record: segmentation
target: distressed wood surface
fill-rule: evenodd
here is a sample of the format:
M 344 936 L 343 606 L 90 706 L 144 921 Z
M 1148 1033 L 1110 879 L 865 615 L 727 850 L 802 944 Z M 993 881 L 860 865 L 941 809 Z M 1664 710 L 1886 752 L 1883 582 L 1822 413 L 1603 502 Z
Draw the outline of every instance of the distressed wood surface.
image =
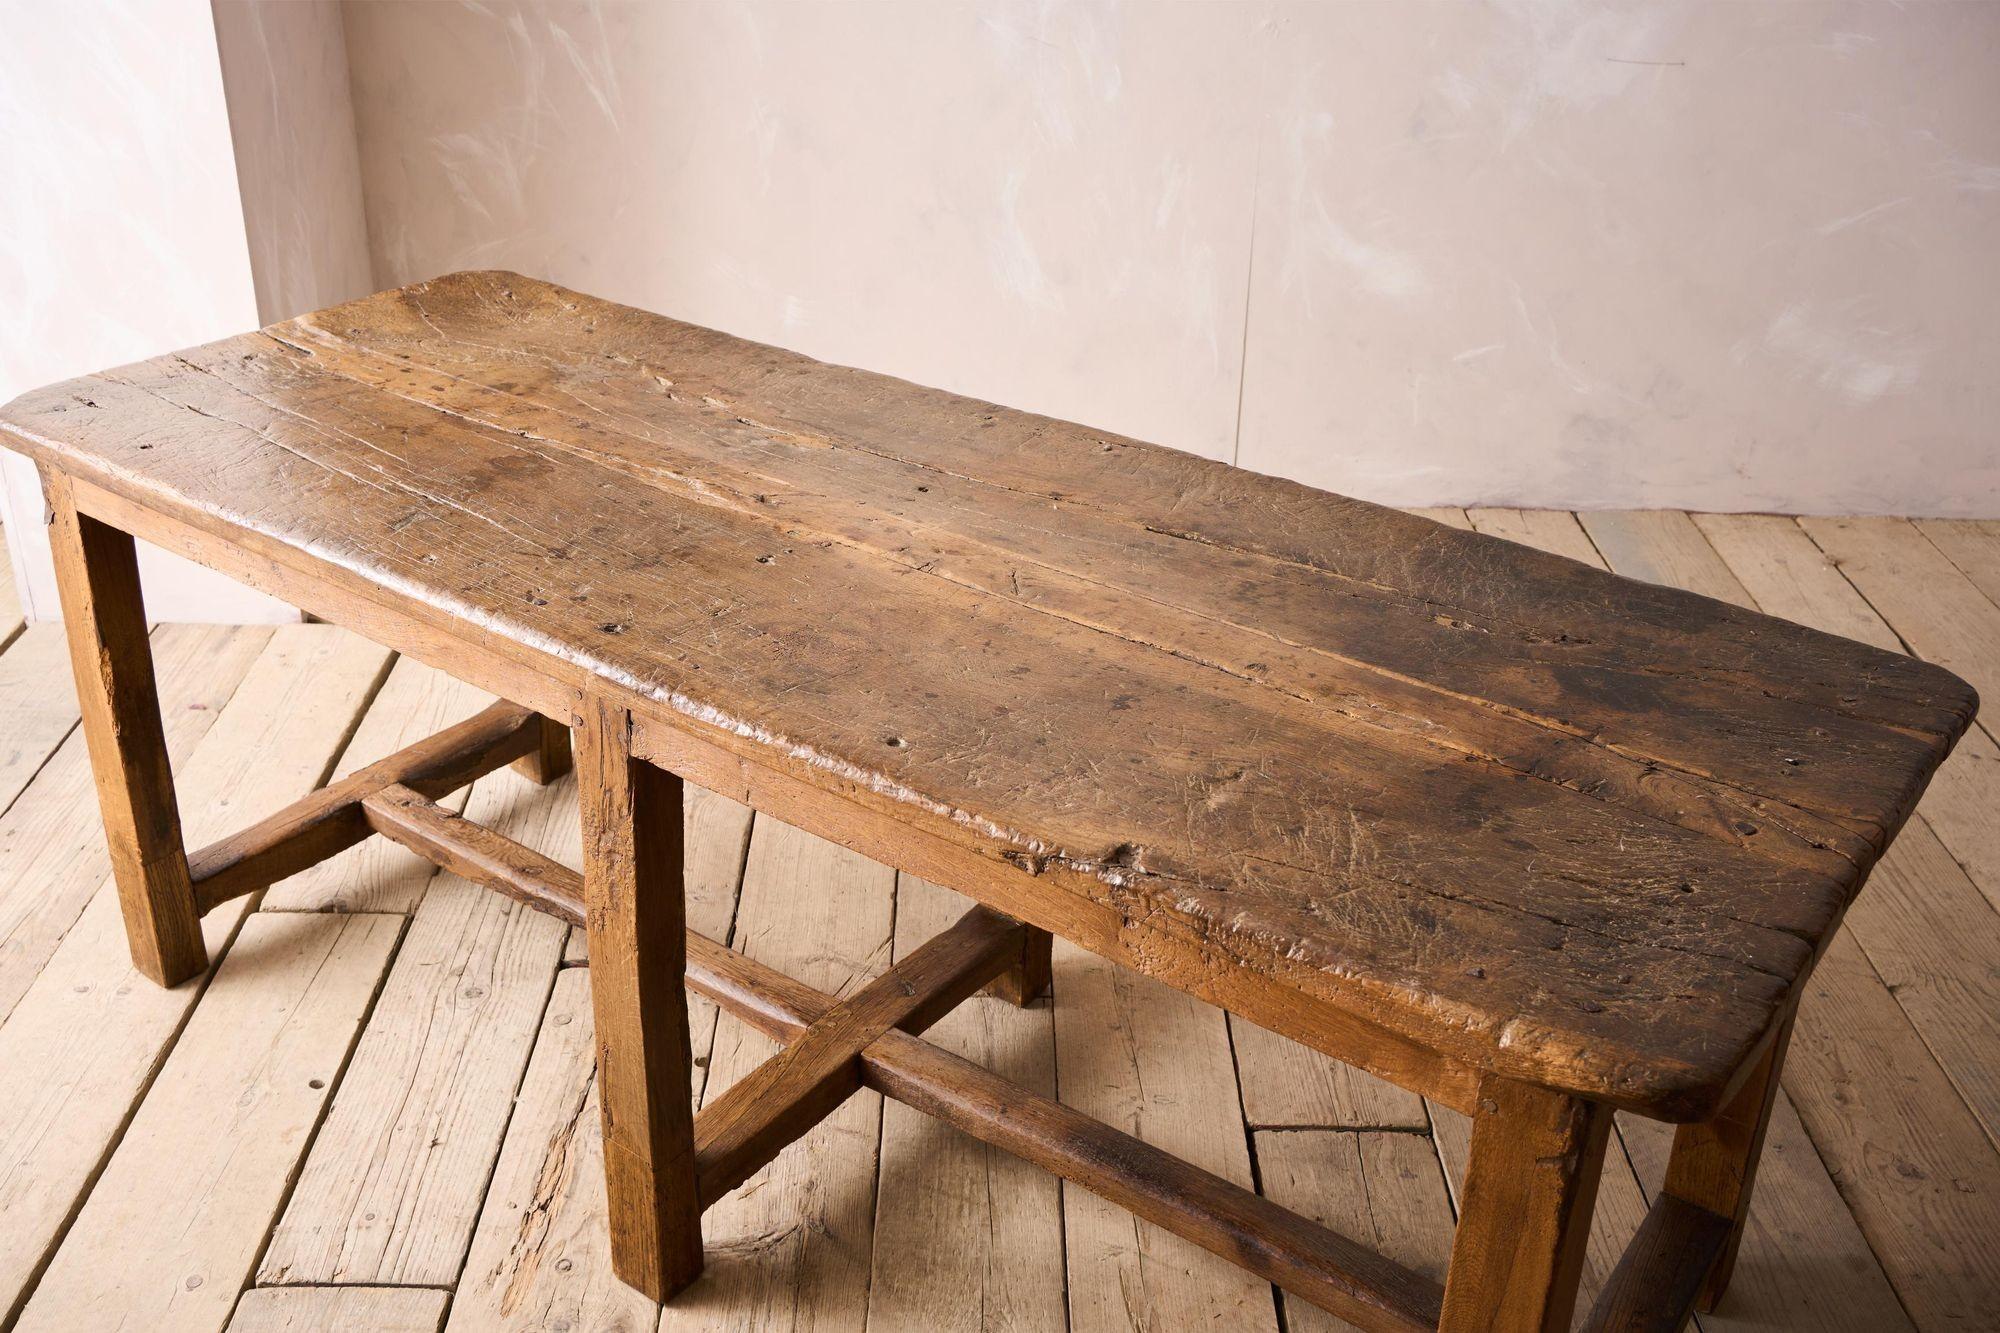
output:
M 1445 1330 L 1536 1330 L 1553 1333 L 1568 1329 L 1585 1260 L 1601 1169 L 1613 1116 L 1609 1108 L 1490 1079 L 1473 1118 L 1471 1141 L 1439 1327 Z
M 1601 1174 L 1584 1257 L 1577 1306 L 1587 1309 L 1598 1293 L 1646 1215 L 1649 1203 L 1637 1174 L 1623 1152 L 1619 1125 L 1614 1122 Z M 1471 1143 L 1472 1118 L 1443 1108 L 1434 1108 L 1433 1140 L 1454 1198 L 1462 1200 Z
M 686 984 L 683 781 L 633 756 L 631 715 L 622 707 L 594 698 L 578 721 L 576 764 L 582 842 L 584 901 L 597 1039 L 597 1074 L 614 1267 L 621 1279 L 656 1300 L 666 1301 L 699 1277 L 704 1261 L 689 1087 L 693 1068 Z
M 1972 710 L 1964 685 L 1930 666 L 1450 527 L 1134 442 L 760 347 L 508 274 L 462 274 L 23 397 L 3 413 L 9 440 L 47 462 L 269 562 L 343 583 L 441 624 L 474 621 L 518 660 L 570 683 L 614 681 L 636 710 L 997 858 L 1062 871 L 1045 892 L 1087 894 L 1189 941 L 1143 961 L 1168 980 L 1221 965 L 1265 974 L 1460 1060 L 1645 1109 L 1698 1114 L 1720 1099 Z
M 1895 871 L 1929 839 L 1927 800 L 1871 889 L 1832 940 L 1805 991 L 1776 1118 L 1782 1125 L 1793 1101 L 1833 1182 L 1839 1185 L 1903 1307 L 1920 1328 L 1952 1327 L 1986 1304 L 2000 1281 L 1990 1250 L 1968 1251 L 1955 1239 L 1967 1229 L 2000 1229 L 1995 1171 L 2000 1159 L 1943 1061 L 1956 1057 L 1962 1087 L 1979 1088 L 1985 1060 L 1966 1061 L 1967 1037 L 1983 1020 L 1977 1013 L 1950 1013 L 1950 990 L 1984 991 L 1986 968 L 1953 978 L 1954 927 L 1936 929 L 1914 957 L 1901 923 L 1884 923 L 1880 908 L 1900 891 L 1920 917 L 1942 914 L 1977 939 L 1982 931 L 1960 873 L 1916 881 Z M 1587 527 L 1623 530 L 1606 541 L 1638 573 L 1683 579 L 1700 591 L 1748 606 L 1753 584 L 1788 614 L 1850 628 L 1873 642 L 1925 642 L 1950 651 L 1978 633 L 1939 622 L 1941 606 L 1977 619 L 1988 605 L 1901 520 L 1778 520 L 1776 525 L 1724 524 L 1672 513 L 1637 522 L 1626 515 L 1582 515 Z M 1807 1282 L 1767 1277 L 1761 1297 L 1783 1307 L 1849 1311 L 1880 1311 L 1887 1303 L 1872 1269 L 1860 1266 L 1830 1275 L 1825 1288 L 1802 1300 Z M 1929 985 L 1904 1001 L 1877 968 L 1883 965 L 1950 980 L 1942 992 Z M 1866 579 L 1897 619 L 1867 630 L 1868 610 L 1853 581 Z M 1734 529 L 1721 548 L 1736 559 L 1704 558 L 1690 532 Z M 1793 1179 L 1805 1197 L 1778 1203 L 1773 1212 L 1799 1216 L 1806 1200 L 1826 1198 L 1816 1180 Z M 1838 1253 L 1841 1228 L 1822 1215 L 1810 1236 Z M 1800 529 L 1813 534 L 1824 556 L 1796 545 Z M 1922 959 L 1933 948 L 1948 956 L 1934 972 Z M 1899 581 L 1907 577 L 1936 585 L 1912 590 Z
M 173 987 L 204 972 L 208 963 L 163 729 L 133 536 L 78 511 L 68 476 L 55 470 L 43 475 L 51 518 L 48 534 L 73 667 L 73 677 L 97 788 L 101 816 L 134 965 L 156 984 Z

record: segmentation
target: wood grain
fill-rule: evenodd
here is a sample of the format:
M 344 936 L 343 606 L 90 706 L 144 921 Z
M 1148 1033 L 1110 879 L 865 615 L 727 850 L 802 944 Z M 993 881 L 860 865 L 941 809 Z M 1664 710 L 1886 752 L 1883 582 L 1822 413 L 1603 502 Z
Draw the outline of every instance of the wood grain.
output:
M 1772 1109 L 1780 1090 L 1779 1075 L 1792 1026 L 1788 1020 L 1774 1035 L 1771 1047 L 1722 1113 L 1708 1122 L 1677 1127 L 1660 1199 L 1656 1199 L 1645 1226 L 1688 1243 L 1697 1233 L 1705 1238 L 1710 1223 L 1679 1210 L 1661 1208 L 1663 1201 L 1676 1198 L 1725 1223 L 1723 1231 L 1693 1288 L 1703 1309 L 1714 1309 L 1730 1281 L 1742 1241 Z M 1647 1262 L 1635 1257 L 1634 1273 Z
M 0 813 L 9 808 L 79 722 L 80 714 L 71 676 L 67 638 L 61 626 L 43 624 L 24 631 L 0 655 Z
M 942 1333 L 987 1333 L 991 1330 L 1055 1328 L 1065 1323 L 1061 1185 L 1056 1176 L 892 1099 L 884 1099 L 867 1325 L 878 1333 L 924 1328 Z M 1022 1010 L 997 996 L 961 1004 L 925 1034 L 926 1041 L 1041 1095 L 1053 1097 L 1056 1083 L 1053 1015 L 1048 1002 Z M 971 906 L 963 896 L 906 874 L 896 885 L 895 948 L 897 960 L 907 957 Z
M 15 1327 L 45 1333 L 122 1325 L 178 1333 L 212 1333 L 223 1328 L 254 1263 L 395 949 L 403 922 L 392 915 L 253 915 L 218 970 L 216 978 L 108 1162 Z
M 1650 1201 L 1623 1150 L 1624 1136 L 1636 1127 L 1656 1126 L 1658 1122 L 1640 1121 L 1626 1113 L 1615 1117 L 1599 1179 L 1577 1294 L 1578 1308 L 1587 1308 L 1603 1287 L 1647 1215 Z M 1434 1143 L 1454 1198 L 1462 1201 L 1471 1147 L 1472 1118 L 1443 1108 L 1434 1108 Z
M 777 1054 L 705 1104 L 695 1123 L 696 1170 L 702 1201 L 711 1204 L 767 1164 L 784 1147 L 805 1134 L 862 1085 L 860 1052 L 889 1030 L 922 1031 L 983 986 L 1022 951 L 1022 927 L 976 906 L 960 921 L 818 1019 Z
M 696 1163 L 703 1200 L 715 1200 L 774 1158 L 780 1147 L 819 1126 L 865 1079 L 883 1092 L 1076 1182 L 1147 1220 L 1328 1307 L 1388 1327 L 1417 1330 L 1434 1326 L 1440 1289 L 1344 1237 L 1325 1232 L 1227 1182 L 1054 1101 L 909 1037 L 968 996 L 1019 952 L 1020 927 L 977 907 L 954 926 L 842 1002 L 697 934 L 687 935 L 688 985 L 786 1045 L 733 1084 L 695 1121 Z M 509 893 L 568 920 L 579 916 L 585 891 L 574 873 L 405 792 L 393 805 L 403 815 L 429 808 L 427 848 Z
M 371 830 L 361 806 L 366 796 L 388 785 L 401 785 L 428 797 L 447 793 L 523 754 L 536 744 L 540 719 L 518 706 L 496 702 L 480 713 L 316 791 L 292 805 L 212 843 L 189 858 L 197 902 L 203 911 L 299 872 L 366 838 Z
M 658 1321 L 658 1308 L 650 1298 L 619 1281 L 612 1272 L 601 1148 L 601 1123 L 595 1079 L 589 977 L 583 969 L 566 969 L 558 974 L 446 1325 L 452 1333 L 543 1333 L 547 1330 L 650 1330 Z
M 658 1313 L 651 1302 L 616 1279 L 612 1272 L 603 1174 L 587 971 L 568 967 L 559 973 L 485 1198 L 453 1307 L 451 1327 L 471 1333 L 539 1333 L 565 1324 L 572 1329 L 652 1328 Z M 749 812 L 734 803 L 690 788 L 687 815 L 690 926 L 713 938 L 730 937 L 751 823 Z M 705 1085 L 716 1023 L 714 1005 L 697 996 L 690 999 L 693 1046 L 692 1095 Z M 558 856 L 573 857 L 562 838 L 542 844 Z M 700 1285 L 679 1299 L 696 1300 Z M 711 1217 L 710 1235 L 720 1236 Z
M 10 552 L 0 544 L 0 647 L 8 646 L 23 629 L 24 620 L 17 590 L 14 582 Z
M 439 876 L 418 905 L 395 962 L 258 1270 L 261 1283 L 373 1283 L 454 1286 L 569 931 L 562 925 L 450 874 Z M 482 777 L 472 792 L 468 814 L 505 836 L 575 855 L 581 841 L 570 783 L 544 790 L 512 771 Z
M 1894 940 L 1872 931 L 1880 886 L 1862 897 L 1807 985 L 1794 1040 L 1795 1058 L 1810 1061 L 1811 1075 L 1789 1075 L 1773 1115 L 1783 1124 L 1792 1098 L 1816 1149 L 1773 1213 L 1792 1222 L 1785 1240 L 1809 1238 L 1837 1254 L 1852 1254 L 1850 1239 L 1824 1207 L 1835 1183 L 1855 1204 L 1852 1210 L 1909 1316 L 1896 1315 L 1873 1262 L 1851 1262 L 1815 1283 L 1768 1269 L 1758 1296 L 1766 1309 L 1811 1310 L 1819 1321 L 1856 1328 L 1891 1327 L 1907 1316 L 1923 1327 L 1947 1325 L 1982 1298 L 1972 1294 L 1994 1281 L 1981 1255 L 1927 1266 L 1919 1254 L 1952 1253 L 1951 1235 L 1995 1188 L 1986 1184 L 2000 1160 L 1932 1052 L 1947 1047 L 1920 1034 L 1911 1017 L 1925 1012 L 1922 995 L 1905 1011 L 1862 946 L 1865 933 L 1891 958 Z M 1752 587 L 1776 599 L 1772 608 L 1884 643 L 1897 637 L 1853 590 L 1845 566 L 1802 541 L 1801 526 L 1835 528 L 1834 520 L 1776 520 L 1769 524 L 1700 525 L 1704 531 L 1729 529 L 1730 563 L 1655 555 L 1634 539 L 1627 551 L 1651 571 L 1675 570 L 1702 591 L 1749 605 Z M 1936 563 L 1907 524 L 1856 519 L 1862 540 L 1887 543 L 1890 557 L 1907 553 L 1911 574 L 1950 584 L 1955 572 Z M 1948 586 L 1943 592 L 1891 592 L 1897 604 L 1920 616 L 1961 597 Z M 1948 908 L 1955 894 L 1952 876 L 1937 881 L 1938 900 Z M 1898 859 L 1925 834 L 1913 827 L 1894 850 Z M 1766 1253 L 1793 1248 L 1767 1232 Z M 1822 1185 L 1813 1166 L 1822 1157 L 1832 1180 Z M 1689 530 L 1669 521 L 1651 525 L 1652 532 Z M 1932 947 L 1950 947 L 1949 930 L 1935 933 Z M 1938 1030 L 1947 1037 L 1966 1031 L 1956 1021 Z M 1683 536 L 1675 541 L 1683 552 L 1695 549 Z M 1921 962 L 1907 958 L 1902 965 L 1921 972 Z M 1898 1052 L 1893 1064 L 1881 1059 L 1881 1051 Z
M 1067 1106 L 1245 1191 L 1254 1187 L 1248 1137 L 1238 1106 L 1214 1094 L 1235 1079 L 1225 1015 L 1150 979 L 1059 941 L 1055 955 L 1057 1065 Z M 1264 1284 L 1185 1235 L 1130 1211 L 1133 1201 L 1070 1188 L 1063 1195 L 1072 1328 L 1081 1333 L 1112 1333 L 1133 1323 L 1162 1327 L 1218 1327 L 1275 1331 L 1277 1317 Z
M 1705 1333 L 1750 1333 L 1754 1330 L 1795 1326 L 1837 1333 L 1893 1333 L 1913 1327 L 1787 1095 L 1781 1092 L 1774 1104 L 1749 1216 L 1728 1296 L 1717 1310 L 1698 1317 Z M 1675 1127 L 1622 1115 L 1618 1127 L 1635 1168 L 1655 1197 L 1665 1176 Z
M 128 964 L 114 887 L 99 889 L 0 1028 L 0 1068 L 41 1070 L 37 1079 L 0 1079 L 0 1302 L 12 1309 L 25 1294 L 201 995 L 200 987 L 158 988 Z M 211 836 L 303 794 L 323 779 L 388 664 L 386 652 L 330 625 L 290 625 L 279 628 L 189 758 L 187 793 L 191 832 Z M 249 911 L 240 898 L 207 915 L 202 924 L 211 958 L 226 947 Z
M 110 872 L 109 859 L 97 822 L 90 763 L 84 736 L 74 730 L 0 820 L 0 1017 L 7 1016 L 31 985 Z M 174 625 L 155 631 L 155 652 L 166 742 L 173 761 L 185 764 L 271 638 L 268 628 Z
M 1441 1284 L 1447 1267 L 1455 1222 L 1436 1154 L 1421 1134 L 1304 1130 L 1257 1133 L 1255 1145 L 1263 1194 L 1273 1201 L 1374 1248 L 1383 1255 Z M 1322 1309 L 1284 1293 L 1285 1327 L 1293 1333 L 1331 1333 L 1356 1327 Z
M 462 274 L 25 397 L 5 411 L 8 436 L 33 455 L 231 553 L 195 553 L 398 628 L 397 647 L 471 624 L 487 687 L 547 711 L 609 681 L 641 722 L 695 735 L 990 859 L 1034 868 L 1050 917 L 1061 894 L 1088 897 L 1164 940 L 1141 963 L 1175 983 L 1237 971 L 1239 989 L 1291 990 L 1456 1060 L 1678 1118 L 1712 1111 L 1972 710 L 1962 683 L 1921 664 L 1437 523 L 1098 433 L 835 367 L 504 274 Z M 924 652 L 897 658 L 881 645 L 914 640 Z
M 860 1326 L 866 1320 L 877 1208 L 876 1185 L 883 1098 L 864 1089 L 705 1214 L 710 1264 L 702 1280 L 661 1313 L 662 1333 L 709 1329 L 719 1324 L 756 1333 Z M 895 873 L 837 846 L 759 814 L 753 826 L 731 949 L 713 951 L 794 978 L 825 996 L 851 995 L 889 966 L 893 955 Z M 703 1105 L 764 1063 L 776 1049 L 767 1033 L 726 1013 L 717 1022 Z
M 1495 1080 L 1484 1090 L 1473 1123 L 1471 1147 L 1439 1327 L 1445 1333 L 1473 1330 L 1512 1330 L 1560 1333 L 1570 1327 L 1612 1114 L 1606 1108 Z
M 1957 564 L 1909 521 L 1898 518 L 1841 518 L 1803 517 L 1800 524 L 1916 654 L 1962 676 L 1987 697 L 2000 697 L 2000 608 Z
M 78 511 L 67 476 L 54 470 L 43 475 L 50 512 L 49 537 L 84 729 L 90 748 L 100 811 L 135 967 L 158 985 L 175 986 L 206 971 L 207 959 L 185 850 L 171 765 L 164 739 L 133 538 Z
M 583 843 L 584 885 L 613 1264 L 619 1278 L 656 1300 L 665 1300 L 694 1281 L 702 1269 L 702 1243 L 689 1086 L 692 1059 L 685 989 L 684 831 L 682 781 L 632 756 L 630 714 L 622 707 L 593 698 L 577 725 L 577 779 Z
M 364 1329 L 374 1333 L 437 1333 L 444 1321 L 449 1292 L 409 1287 L 342 1287 L 258 1288 L 244 1293 L 228 1326 L 228 1333 L 343 1333 Z
M 515 770 L 539 785 L 547 785 L 571 771 L 572 763 L 571 737 L 567 725 L 544 718 L 537 723 L 538 742 L 535 748 L 514 762 Z
M 1602 558 L 1574 514 L 1569 511 L 1477 507 L 1467 510 L 1467 516 L 1473 528 L 1482 533 L 1545 551 L 1600 568 L 1604 567 Z
M 1604 1333 L 1680 1333 L 1693 1313 L 1706 1276 L 1720 1262 L 1732 1228 L 1729 1220 L 1668 1193 L 1656 1200 L 1639 1231 L 1589 1311 L 1586 1327 Z
M 260 910 L 306 910 L 415 912 L 437 868 L 433 864 L 386 839 L 372 837 L 268 888 L 259 904 Z M 490 696 L 410 657 L 399 657 L 344 751 L 332 779 L 337 782 L 391 754 L 468 719 L 496 701 Z M 448 809 L 463 809 L 470 788 L 437 797 Z

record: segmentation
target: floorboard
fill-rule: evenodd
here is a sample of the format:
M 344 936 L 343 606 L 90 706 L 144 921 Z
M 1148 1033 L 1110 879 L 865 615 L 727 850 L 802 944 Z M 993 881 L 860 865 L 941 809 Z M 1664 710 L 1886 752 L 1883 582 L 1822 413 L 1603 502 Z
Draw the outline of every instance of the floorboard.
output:
M 257 1289 L 244 1293 L 227 1333 L 381 1333 L 439 1333 L 450 1297 L 447 1291 L 416 1288 L 380 1288 L 341 1286 Z
M 23 628 L 23 614 L 13 575 L 10 552 L 4 542 L 4 537 L 0 537 L 0 650 L 10 645 L 14 638 Z
M 390 978 L 259 1272 L 261 1284 L 352 1283 L 450 1287 L 457 1279 L 512 1106 L 558 969 L 568 928 L 560 921 L 449 874 L 440 874 L 419 903 Z M 478 781 L 466 811 L 468 818 L 539 849 L 577 854 L 579 835 L 572 778 L 543 789 L 505 768 Z
M 79 722 L 79 710 L 70 669 L 66 637 L 60 624 L 38 624 L 17 637 L 0 656 L 0 811 L 8 809 Z
M 1256 1133 L 1255 1140 L 1263 1191 L 1268 1197 L 1442 1282 L 1446 1274 L 1455 1218 L 1435 1152 L 1423 1135 L 1391 1132 L 1307 1130 Z M 1354 1328 L 1350 1323 L 1287 1294 L 1282 1297 L 1289 1333 L 1321 1333 Z
M 882 1333 L 920 1328 L 946 1333 L 990 1333 L 994 1330 L 1060 1328 L 1063 1321 L 1062 1189 L 1055 1177 L 893 1101 L 885 1102 L 867 1326 Z M 1024 1010 L 991 996 L 980 996 L 957 1009 L 925 1034 L 928 1040 L 1047 1096 L 1056 1094 L 1055 1043 L 1051 1003 L 1047 998 Z M 971 905 L 967 898 L 910 876 L 899 876 L 894 945 L 899 960 L 948 927 Z
M 398 915 L 306 917 L 258 913 L 247 921 L 18 1321 L 19 1333 L 56 1333 L 124 1325 L 171 1333 L 202 1333 L 225 1327 L 383 976 L 404 922 Z
M 28 990 L 111 870 L 97 810 L 85 737 L 73 728 L 0 820 L 0 1020 L 4 1019 Z M 165 740 L 177 771 L 185 772 L 194 752 L 272 636 L 267 628 L 176 625 L 156 630 L 154 649 Z
M 167 991 L 147 982 L 130 964 L 113 886 L 105 882 L 0 1028 L 0 1070 L 38 1072 L 38 1077 L 0 1079 L 0 1306 L 22 1302 L 93 1182 L 204 990 L 201 979 Z M 324 779 L 388 663 L 385 651 L 332 626 L 302 625 L 279 628 L 190 758 L 182 788 L 183 824 L 196 845 L 280 808 Z M 211 912 L 202 923 L 212 959 L 226 951 L 252 900 L 238 899 Z

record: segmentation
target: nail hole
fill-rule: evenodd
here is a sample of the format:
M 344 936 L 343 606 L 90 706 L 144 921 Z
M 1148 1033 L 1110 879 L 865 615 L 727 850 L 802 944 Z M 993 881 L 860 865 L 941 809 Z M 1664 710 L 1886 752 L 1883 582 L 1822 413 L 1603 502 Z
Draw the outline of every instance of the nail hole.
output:
M 324 1089 L 325 1085 L 324 1080 L 315 1078 L 309 1081 L 309 1088 L 316 1090 Z

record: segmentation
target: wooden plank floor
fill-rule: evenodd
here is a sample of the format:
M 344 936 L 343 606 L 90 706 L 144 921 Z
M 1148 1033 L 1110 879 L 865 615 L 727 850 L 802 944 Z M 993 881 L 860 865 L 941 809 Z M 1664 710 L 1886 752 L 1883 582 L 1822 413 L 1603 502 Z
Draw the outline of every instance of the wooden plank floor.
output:
M 609 1277 L 584 952 L 558 925 L 377 841 L 209 918 L 210 975 L 169 993 L 141 982 L 126 961 L 57 629 L 21 625 L 11 600 L 0 606 L 0 1249 L 0 1321 L 22 1329 L 830 1329 L 1321 1330 L 1343 1325 L 1123 1212 L 869 1092 L 857 1097 L 708 1215 L 709 1274 L 664 1314 Z M 1805 1001 L 1733 1293 L 1704 1329 L 2000 1329 L 2000 823 L 2000 749 L 1989 721 L 1965 740 L 1841 930 Z M 1053 998 L 1023 1012 L 982 996 L 933 1030 L 938 1042 L 1442 1275 L 1467 1141 L 1461 1117 L 1061 945 Z M 1431 516 L 1942 661 L 2000 700 L 2000 523 L 1475 509 Z M 167 722 L 192 837 L 219 833 L 483 706 L 482 695 L 326 625 L 264 629 L 165 626 L 155 633 Z M 847 994 L 953 919 L 956 897 L 702 792 L 690 798 L 692 924 L 823 989 Z M 1585 1281 L 1600 1282 L 1658 1186 L 1671 1133 L 1619 1117 Z M 539 789 L 503 769 L 450 802 L 573 865 L 578 851 L 573 785 Z M 698 1005 L 693 1094 L 711 1096 L 769 1054 L 764 1038 Z

